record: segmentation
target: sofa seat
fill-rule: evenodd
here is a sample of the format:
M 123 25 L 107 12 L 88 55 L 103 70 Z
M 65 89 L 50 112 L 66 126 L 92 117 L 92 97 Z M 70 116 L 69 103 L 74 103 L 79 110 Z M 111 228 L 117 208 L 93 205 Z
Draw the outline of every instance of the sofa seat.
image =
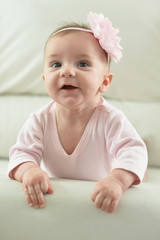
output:
M 100 210 L 95 207 L 93 202 L 89 199 L 95 185 L 95 182 L 91 182 L 62 179 L 52 179 L 51 182 L 55 193 L 51 195 L 46 194 L 46 207 L 43 209 L 35 209 L 28 206 L 26 202 L 21 183 L 8 179 L 2 175 L 0 177 L 0 190 L 5 187 L 5 191 L 0 191 L 0 197 L 1 201 L 0 210 L 1 221 L 0 226 L 0 239 L 33 240 L 43 239 L 48 240 L 52 239 L 59 240 L 68 239 L 85 240 L 89 239 L 96 240 L 107 240 L 105 239 L 115 240 L 119 239 L 119 235 L 123 236 L 123 239 L 128 240 L 142 239 L 149 240 L 153 239 L 157 240 L 160 232 L 159 226 L 160 220 L 160 169 L 154 168 L 149 168 L 147 172 L 144 182 L 138 186 L 132 187 L 125 191 L 118 207 L 115 213 L 109 214 Z M 4 160 L 4 164 L 0 165 L 4 167 L 6 165 Z

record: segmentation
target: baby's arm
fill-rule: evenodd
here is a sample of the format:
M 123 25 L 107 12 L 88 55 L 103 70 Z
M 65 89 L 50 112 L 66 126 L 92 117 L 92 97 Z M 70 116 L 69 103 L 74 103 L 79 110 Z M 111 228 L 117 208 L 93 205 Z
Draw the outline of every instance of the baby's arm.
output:
M 121 198 L 123 192 L 133 184 L 137 178 L 137 176 L 133 173 L 126 170 L 120 169 L 114 169 L 105 179 L 98 181 L 93 192 L 91 198 L 93 202 L 94 200 L 96 208 L 100 208 L 103 210 L 107 210 L 108 213 L 112 213 L 116 209 L 119 202 Z
M 34 207 L 37 208 L 41 208 L 45 206 L 44 193 L 53 193 L 53 190 L 51 185 L 49 181 L 49 178 L 46 172 L 45 172 L 36 164 L 31 162 L 27 162 L 22 164 L 17 167 L 16 168 L 13 173 L 14 178 L 19 181 L 22 182 L 26 198 L 29 205 Z

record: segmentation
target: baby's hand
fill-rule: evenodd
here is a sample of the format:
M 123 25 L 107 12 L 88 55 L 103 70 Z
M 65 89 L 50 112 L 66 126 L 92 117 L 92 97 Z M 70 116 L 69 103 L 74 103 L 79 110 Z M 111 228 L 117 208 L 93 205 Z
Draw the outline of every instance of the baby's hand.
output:
M 53 193 L 53 190 L 51 185 L 49 181 L 49 178 L 46 172 L 44 172 L 41 168 L 37 167 L 33 167 L 25 171 L 22 177 L 23 188 L 25 193 L 26 198 L 29 205 L 34 207 L 37 208 L 41 208 L 45 207 L 44 193 Z
M 98 209 L 99 208 L 104 211 L 107 210 L 108 213 L 112 213 L 116 209 L 119 202 L 121 198 L 123 190 L 121 185 L 118 181 L 111 178 L 106 178 L 97 182 L 93 193 L 92 194 L 91 198 L 94 203 L 95 201 L 95 205 Z

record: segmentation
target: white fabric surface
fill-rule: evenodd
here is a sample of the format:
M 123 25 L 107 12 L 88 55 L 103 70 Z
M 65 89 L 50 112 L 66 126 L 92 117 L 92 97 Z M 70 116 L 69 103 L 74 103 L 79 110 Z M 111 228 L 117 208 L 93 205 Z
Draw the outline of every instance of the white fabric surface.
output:
M 28 206 L 26 202 L 21 183 L 15 181 L 0 177 L 0 190 L 5 187 L 5 191 L 0 191 L 0 217 L 1 221 L 0 228 L 0 233 L 1 239 L 6 240 L 15 239 L 22 240 L 48 240 L 52 239 L 59 240 L 76 240 L 91 240 L 104 240 L 108 239 L 115 240 L 119 239 L 128 240 L 142 239 L 149 240 L 159 240 L 159 233 L 160 211 L 159 205 L 160 201 L 160 179 L 159 170 L 155 169 L 149 169 L 147 175 L 145 182 L 138 186 L 129 189 L 124 193 L 116 212 L 112 214 L 108 214 L 96 208 L 90 198 L 90 196 L 95 186 L 95 182 L 91 182 L 70 180 L 50 180 L 54 190 L 54 195 L 46 195 L 46 209 L 34 209 Z

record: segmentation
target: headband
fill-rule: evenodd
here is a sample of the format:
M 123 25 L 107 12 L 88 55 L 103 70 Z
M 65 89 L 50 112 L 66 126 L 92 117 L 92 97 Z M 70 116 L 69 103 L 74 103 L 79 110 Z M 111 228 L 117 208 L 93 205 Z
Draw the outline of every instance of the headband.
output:
M 93 34 L 95 38 L 97 38 L 99 41 L 100 46 L 106 51 L 109 57 L 117 63 L 117 62 L 121 60 L 122 56 L 122 51 L 121 53 L 122 48 L 119 44 L 121 39 L 116 35 L 119 33 L 119 29 L 117 29 L 113 28 L 112 23 L 108 18 L 105 18 L 103 14 L 98 14 L 91 12 L 89 12 L 87 16 L 87 19 L 90 25 L 91 29 L 92 30 L 78 27 L 70 27 L 64 28 L 54 33 L 53 35 L 55 35 L 60 32 L 70 30 L 76 30 L 88 32 Z

